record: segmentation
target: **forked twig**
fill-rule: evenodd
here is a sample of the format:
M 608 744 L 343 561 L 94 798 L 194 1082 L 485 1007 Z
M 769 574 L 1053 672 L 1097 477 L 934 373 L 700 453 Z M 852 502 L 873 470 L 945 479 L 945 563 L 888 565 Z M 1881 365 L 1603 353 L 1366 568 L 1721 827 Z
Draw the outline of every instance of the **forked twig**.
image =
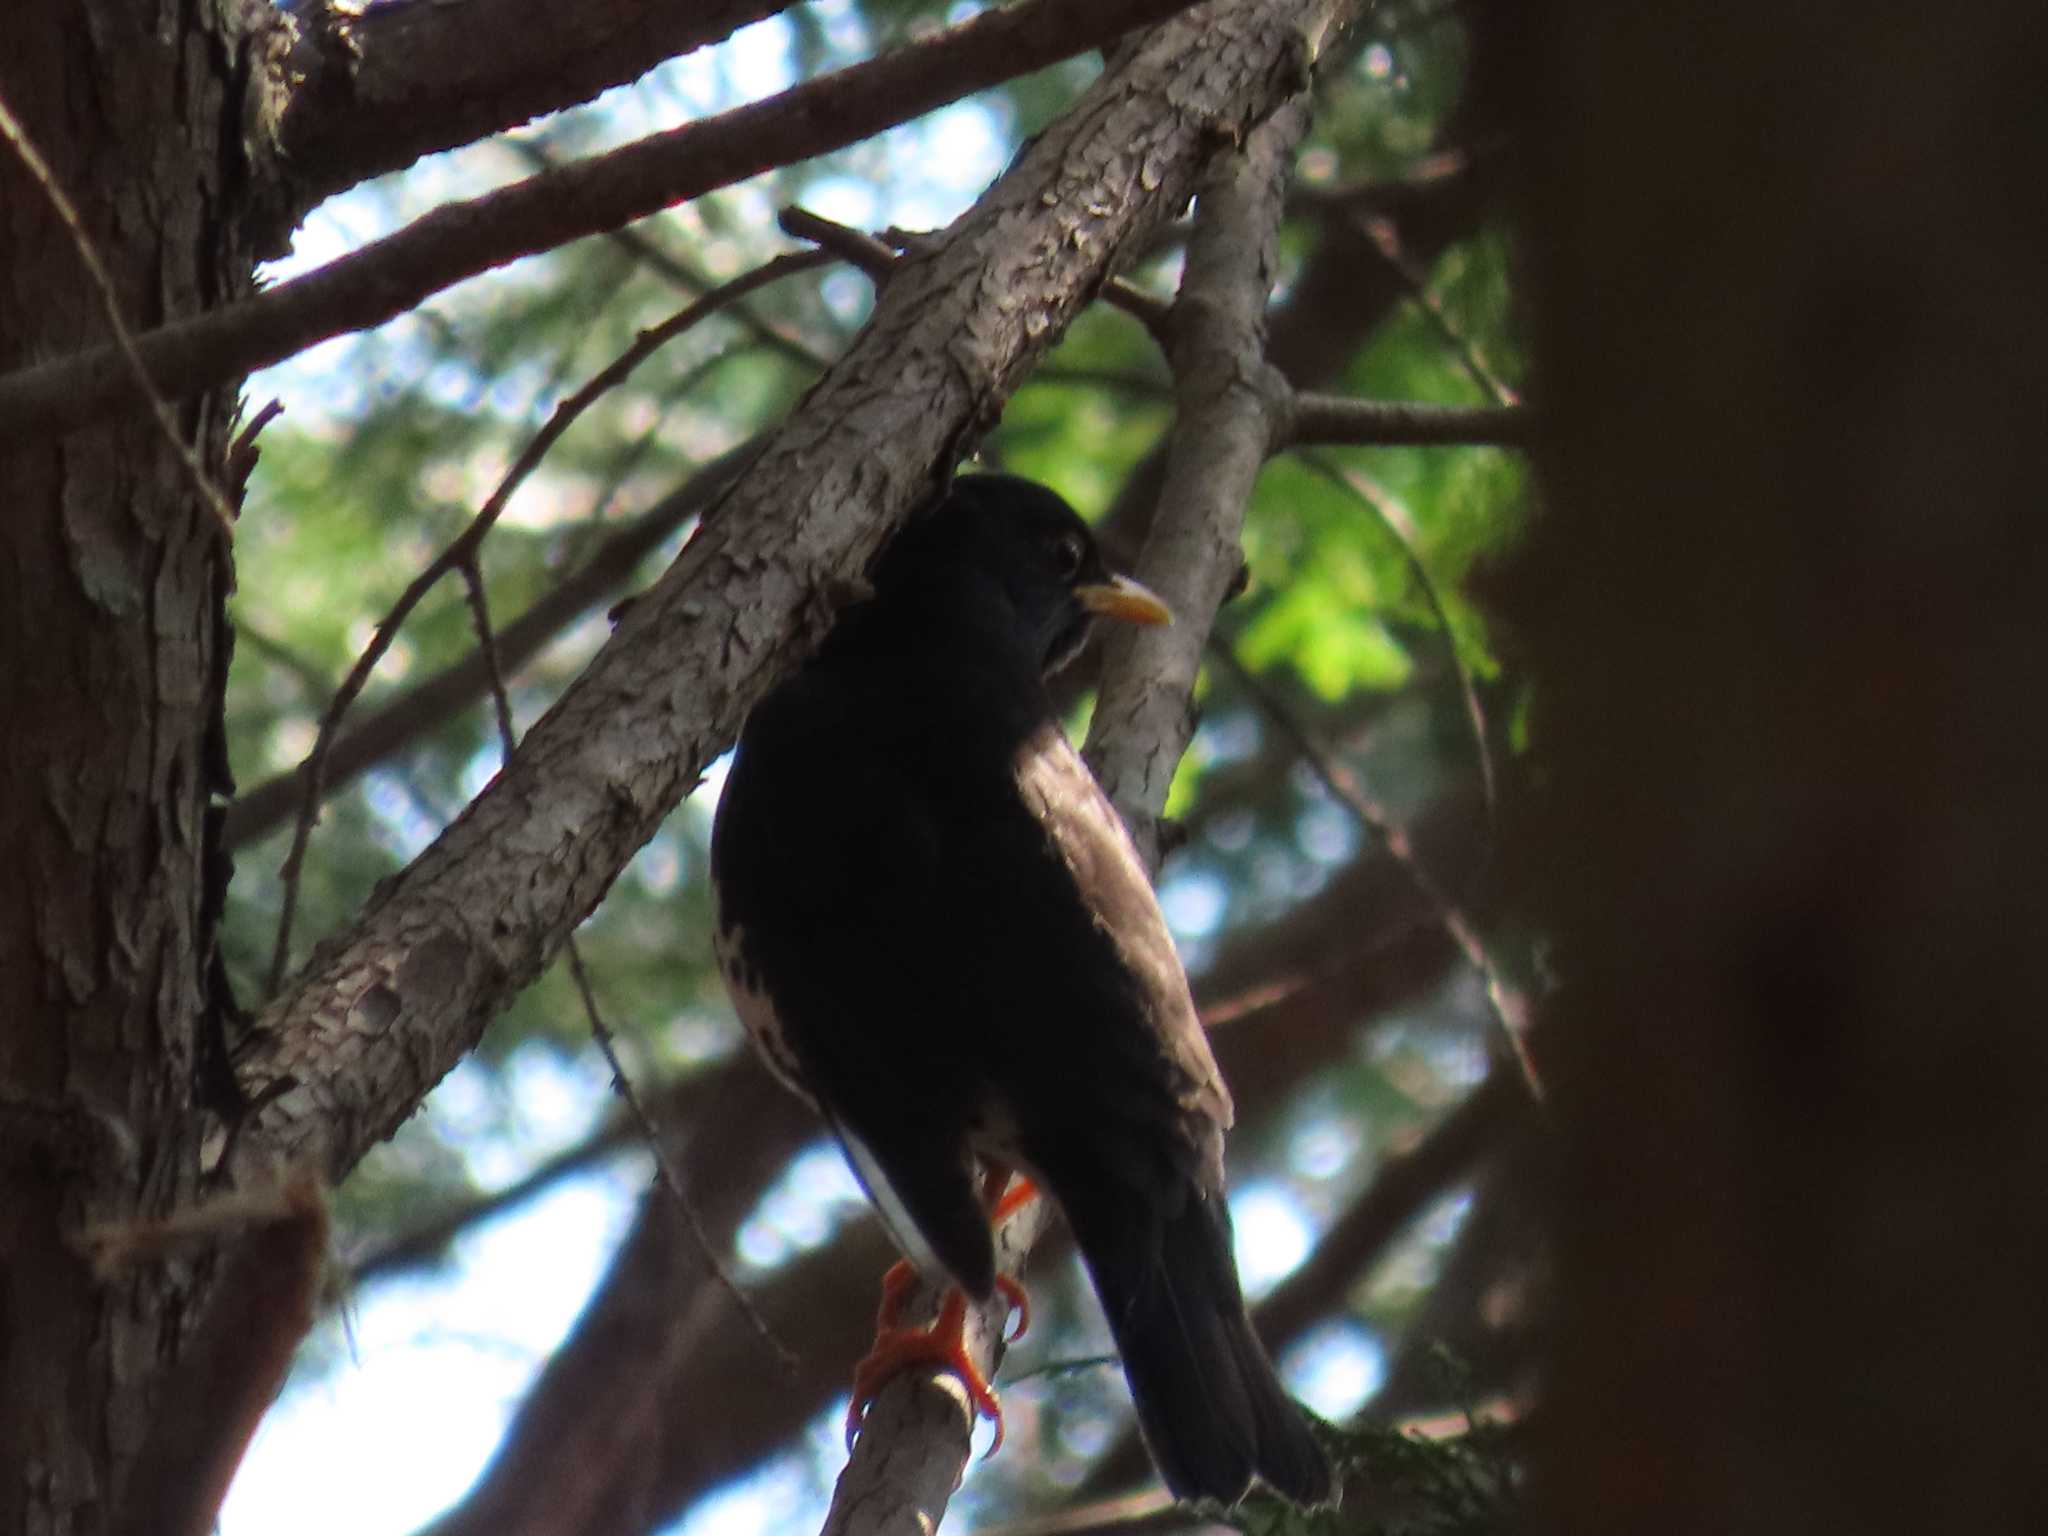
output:
M 880 238 L 794 205 L 778 213 L 778 226 L 793 238 L 804 239 L 843 258 L 878 283 L 884 280 L 897 261 L 921 240 L 931 238 L 892 228 Z M 1123 277 L 1115 277 L 1104 283 L 1099 297 L 1138 320 L 1162 351 L 1169 350 L 1172 303 L 1149 293 Z
M 826 264 L 833 257 L 812 249 L 782 254 L 702 296 L 657 326 L 640 333 L 621 355 L 558 405 L 548 421 L 523 450 L 468 526 L 409 584 L 380 623 L 322 717 L 314 746 L 301 766 L 302 792 L 292 843 L 281 870 L 283 891 L 267 989 L 273 995 L 281 987 L 288 963 L 303 861 L 323 789 L 326 758 L 342 720 L 415 607 L 441 578 L 473 558 L 514 493 L 574 421 L 607 392 L 624 382 L 655 351 L 709 316 L 772 281 Z
M 1445 930 L 1483 980 L 1492 1009 L 1533 1100 L 1541 1105 L 1547 1097 L 1529 1047 L 1528 1036 L 1533 1024 L 1533 1007 L 1525 992 L 1504 977 L 1472 922 L 1425 867 L 1404 827 L 1364 786 L 1346 762 L 1323 742 L 1225 643 L 1210 646 L 1210 655 L 1222 663 L 1260 708 L 1286 733 L 1321 782 L 1371 831 L 1377 834 L 1434 909 Z
M 1399 547 L 1443 637 L 1446 655 L 1457 679 L 1464 708 L 1473 737 L 1484 802 L 1490 822 L 1496 812 L 1496 779 L 1484 709 L 1478 694 L 1477 683 L 1457 647 L 1455 634 L 1438 586 L 1421 555 L 1421 534 L 1407 508 L 1371 476 L 1320 455 L 1302 454 L 1303 463 L 1357 497 L 1369 507 Z
M 786 1371 L 794 1374 L 800 1364 L 737 1283 L 721 1259 L 669 1155 L 665 1141 L 630 1078 L 617 1051 L 615 1037 L 604 1019 L 574 935 L 565 944 L 569 967 L 593 1037 L 612 1072 L 612 1084 L 654 1160 L 659 1181 L 676 1206 L 711 1273 Z M 503 758 L 509 760 L 517 744 L 510 700 L 497 650 L 485 587 L 473 554 L 460 565 L 479 646 L 485 658 Z
M 1439 297 L 1430 290 L 1427 276 L 1403 251 L 1392 225 L 1382 218 L 1360 212 L 1352 217 L 1360 231 L 1409 291 L 1412 300 L 1473 380 L 1502 408 L 1520 405 L 1519 393 L 1495 371 L 1475 342 L 1451 319 Z
M 602 1017 L 577 943 L 573 936 L 567 941 L 566 950 L 571 976 L 583 1002 L 591 1032 L 613 1075 L 613 1086 L 643 1136 L 655 1161 L 658 1179 L 679 1210 L 712 1275 L 786 1373 L 794 1377 L 801 1364 L 794 1352 L 782 1341 L 721 1260 L 656 1127 L 617 1053 L 615 1038 Z

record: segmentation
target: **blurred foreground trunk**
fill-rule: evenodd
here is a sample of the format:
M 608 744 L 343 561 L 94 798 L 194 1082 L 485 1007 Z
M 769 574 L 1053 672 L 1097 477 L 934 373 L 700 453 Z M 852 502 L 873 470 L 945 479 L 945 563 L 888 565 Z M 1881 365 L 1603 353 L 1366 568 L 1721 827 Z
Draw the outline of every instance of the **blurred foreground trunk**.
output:
M 1680 1533 L 2048 1530 L 2048 1463 L 2037 1422 L 2048 1369 L 2048 830 L 2048 487 L 2047 98 L 2048 15 L 2032 3 L 1797 7 L 1695 0 L 1636 10 L 1557 0 L 1528 19 L 1530 241 L 1545 422 L 1545 525 L 1503 587 L 1542 698 L 1534 727 L 1552 791 L 1516 828 L 1519 889 L 1560 934 L 1548 1067 L 1565 1151 L 1558 1328 L 1537 1473 L 1548 1528 Z

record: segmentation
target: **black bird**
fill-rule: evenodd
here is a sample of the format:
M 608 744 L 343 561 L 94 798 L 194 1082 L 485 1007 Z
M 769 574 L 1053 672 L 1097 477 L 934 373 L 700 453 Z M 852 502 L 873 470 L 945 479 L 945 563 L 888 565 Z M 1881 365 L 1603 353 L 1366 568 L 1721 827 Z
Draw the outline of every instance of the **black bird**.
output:
M 845 610 L 815 657 L 752 711 L 722 795 L 712 846 L 720 961 L 739 1011 L 773 1069 L 826 1115 L 899 1244 L 921 1271 L 985 1300 L 999 1281 L 974 1156 L 1024 1172 L 1063 1209 L 1104 1306 L 1153 1458 L 1174 1494 L 1236 1502 L 1256 1475 L 1296 1502 L 1328 1499 L 1330 1468 L 1252 1331 L 1235 1270 L 1221 1154 L 1233 1110 L 1149 882 L 1122 823 L 1061 730 L 1043 680 L 1079 649 L 1094 614 L 1151 624 L 1171 619 L 1157 597 L 1107 569 L 1084 522 L 1054 493 L 1025 479 L 987 474 L 963 477 L 889 546 L 872 573 L 874 596 Z

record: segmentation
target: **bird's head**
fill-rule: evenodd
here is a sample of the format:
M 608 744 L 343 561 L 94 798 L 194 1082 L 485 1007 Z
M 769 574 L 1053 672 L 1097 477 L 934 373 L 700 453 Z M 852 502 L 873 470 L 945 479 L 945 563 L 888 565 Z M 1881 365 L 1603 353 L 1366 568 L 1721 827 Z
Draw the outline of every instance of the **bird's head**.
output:
M 989 473 L 958 477 L 945 497 L 904 531 L 885 555 L 874 577 L 879 596 L 906 589 L 954 591 L 1003 604 L 1002 627 L 1021 637 L 1047 676 L 1071 660 L 1084 643 L 1091 620 L 1097 615 L 1148 626 L 1172 623 L 1171 609 L 1146 587 L 1109 569 L 1088 526 L 1060 496 L 1044 486 L 1016 476 Z

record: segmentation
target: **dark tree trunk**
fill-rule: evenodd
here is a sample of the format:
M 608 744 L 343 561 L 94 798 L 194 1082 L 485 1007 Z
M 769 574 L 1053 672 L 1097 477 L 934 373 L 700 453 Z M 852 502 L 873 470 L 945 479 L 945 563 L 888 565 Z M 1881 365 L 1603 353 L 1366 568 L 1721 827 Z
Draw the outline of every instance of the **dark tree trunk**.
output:
M 0 723 L 0 1200 L 0 1531 L 95 1532 L 148 1430 L 152 1401 L 204 1279 L 194 1264 L 143 1264 L 102 1282 L 81 1252 L 87 1229 L 160 1214 L 192 1198 L 199 1173 L 193 1066 L 208 1002 L 207 804 L 225 786 L 217 724 L 229 563 L 223 530 L 160 424 L 140 409 L 58 439 L 0 445 Z M 218 0 L 24 0 L 0 8 L 0 93 L 75 204 L 132 328 L 213 307 L 248 287 L 250 263 L 237 247 L 233 7 Z M 104 301 L 48 196 L 11 148 L 0 144 L 0 371 L 106 341 Z M 175 429 L 218 476 L 232 395 L 174 407 Z
M 1635 10 L 1560 0 L 1541 7 L 1526 58 L 1533 112 L 1532 223 L 1549 510 L 1511 598 L 1541 691 L 1534 728 L 1554 792 L 1520 823 L 1522 887 L 1562 930 L 1549 1063 L 1565 1150 L 1559 1325 L 1540 1470 L 1549 1528 L 1579 1532 L 2037 1531 L 2048 1528 L 2048 1460 L 2040 1446 L 2040 1385 L 2048 1376 L 2048 905 L 2048 523 L 2044 523 L 2048 113 L 2048 15 L 2032 3 L 1791 7 L 1703 0 Z

